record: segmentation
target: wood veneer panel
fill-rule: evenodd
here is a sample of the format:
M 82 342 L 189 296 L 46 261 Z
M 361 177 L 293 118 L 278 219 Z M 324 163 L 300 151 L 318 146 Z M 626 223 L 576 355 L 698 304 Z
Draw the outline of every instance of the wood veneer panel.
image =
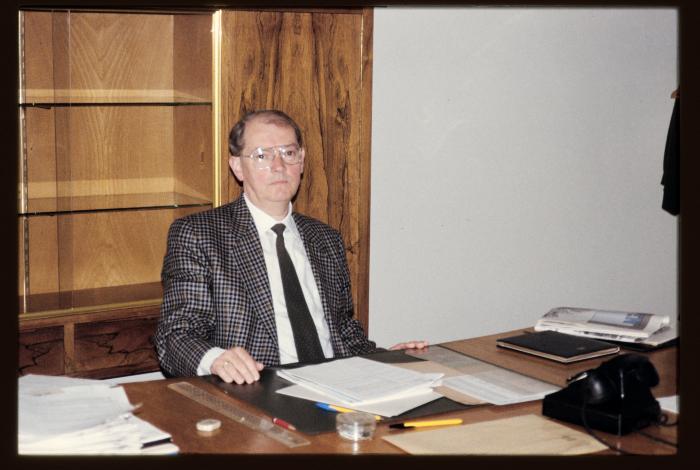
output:
M 68 249 L 72 251 L 72 259 L 65 261 L 73 263 L 73 279 L 67 280 L 71 290 L 79 290 L 104 287 L 124 286 L 158 282 L 166 245 L 166 236 L 169 225 L 174 219 L 173 211 L 168 209 L 139 211 L 87 213 L 61 217 L 65 222 L 65 227 L 59 227 L 61 238 L 68 240 L 68 246 L 60 246 L 61 250 Z
M 57 291 L 59 287 L 58 268 L 58 252 L 57 221 L 56 217 L 30 217 L 27 222 L 29 235 L 28 239 L 29 271 L 29 292 L 38 294 Z
M 57 108 L 54 114 L 68 126 L 64 134 L 67 140 L 58 152 L 58 194 L 65 197 L 74 196 L 160 192 L 173 191 L 173 107 L 138 106 L 120 107 L 92 107 Z
M 55 120 L 54 109 L 34 108 L 26 108 L 22 110 L 24 121 L 24 139 L 26 160 L 27 198 L 57 197 L 56 149 Z
M 369 119 L 371 103 L 364 95 L 369 85 L 364 72 L 371 67 L 371 15 L 360 9 L 346 13 L 270 11 L 232 11 L 224 11 L 222 19 L 222 100 L 224 111 L 222 126 L 223 154 L 228 155 L 227 142 L 228 132 L 237 119 L 246 111 L 265 108 L 279 108 L 291 115 L 299 124 L 304 134 L 307 154 L 301 188 L 295 202 L 295 210 L 319 219 L 340 230 L 345 242 L 356 307 L 356 315 L 367 329 L 369 226 L 368 222 L 369 194 Z M 229 202 L 240 194 L 239 185 L 227 169 L 223 186 Z
M 55 327 L 43 328 L 21 331 L 18 338 L 19 348 L 19 374 L 25 374 L 31 373 L 37 374 L 60 375 L 64 373 L 64 360 L 63 327 L 57 326 Z
M 173 162 L 173 190 L 178 193 L 211 201 L 213 193 L 212 130 L 212 110 L 210 106 L 182 106 L 174 108 L 174 125 L 173 129 L 174 151 L 172 156 Z
M 161 296 L 160 274 L 167 241 L 167 231 L 172 221 L 179 217 L 208 208 L 204 206 L 191 208 L 83 213 L 52 216 L 37 216 L 29 218 L 29 234 L 30 280 L 27 312 L 31 312 L 153 299 Z
M 22 38 L 23 49 L 22 54 L 23 75 L 24 81 L 22 85 L 23 91 L 30 90 L 29 95 L 36 94 L 49 95 L 53 100 L 54 76 L 54 63 L 53 56 L 54 52 L 53 41 L 53 17 L 51 12 L 21 12 L 22 21 L 21 26 L 25 32 Z M 22 101 L 27 101 L 26 92 L 21 95 Z
M 184 95 L 194 96 L 211 101 L 212 73 L 212 15 L 173 15 L 173 48 L 175 52 L 173 56 L 173 88 Z M 207 137 L 211 140 L 211 130 Z
M 80 324 L 75 325 L 75 349 L 74 372 L 82 374 L 95 370 L 124 369 L 144 371 L 159 369 L 152 338 L 156 328 L 158 316 L 150 318 L 128 319 Z
M 143 90 L 154 91 L 163 91 L 163 97 L 172 96 L 173 82 L 173 17 L 168 15 L 71 12 L 69 16 L 69 32 L 70 56 L 69 67 L 71 95 L 87 97 L 94 94 L 108 100 L 111 91 L 118 97 L 122 90 L 138 93 Z

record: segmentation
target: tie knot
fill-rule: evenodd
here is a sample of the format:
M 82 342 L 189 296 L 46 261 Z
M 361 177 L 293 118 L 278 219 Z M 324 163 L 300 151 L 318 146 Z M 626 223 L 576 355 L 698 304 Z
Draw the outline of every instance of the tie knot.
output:
M 271 228 L 277 235 L 278 237 L 282 235 L 286 227 L 285 225 L 280 223 L 275 225 Z

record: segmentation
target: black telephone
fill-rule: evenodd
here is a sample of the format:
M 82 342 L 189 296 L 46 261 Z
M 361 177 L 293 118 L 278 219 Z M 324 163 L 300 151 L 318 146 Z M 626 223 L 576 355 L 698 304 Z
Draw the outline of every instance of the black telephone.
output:
M 650 389 L 659 383 L 659 376 L 653 365 L 645 356 L 637 354 L 624 354 L 602 363 L 598 368 L 588 370 L 572 378 L 570 383 L 566 388 L 548 395 L 543 399 L 543 414 L 550 417 L 621 435 L 640 429 L 660 420 L 661 410 L 658 402 L 651 393 Z

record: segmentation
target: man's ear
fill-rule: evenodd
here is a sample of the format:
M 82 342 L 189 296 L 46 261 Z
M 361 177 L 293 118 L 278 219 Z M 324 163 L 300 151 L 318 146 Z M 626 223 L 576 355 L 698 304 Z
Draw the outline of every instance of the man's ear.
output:
M 229 166 L 238 180 L 241 184 L 244 180 L 243 173 L 241 165 L 241 158 L 234 156 L 230 156 L 228 162 L 229 162 Z
M 303 173 L 304 169 L 305 154 L 305 150 L 303 147 L 301 150 L 301 156 L 300 169 L 300 173 Z

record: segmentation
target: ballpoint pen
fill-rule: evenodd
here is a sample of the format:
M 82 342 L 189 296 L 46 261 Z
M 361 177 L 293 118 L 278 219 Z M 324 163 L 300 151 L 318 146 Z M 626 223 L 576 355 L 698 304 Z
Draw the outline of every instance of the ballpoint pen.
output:
M 357 410 L 354 410 L 334 405 L 318 402 L 314 403 L 318 407 L 327 411 L 330 411 L 344 413 L 354 412 Z M 375 420 L 382 420 L 381 416 L 374 414 Z
M 388 427 L 396 429 L 437 426 L 450 425 L 462 424 L 463 420 L 458 418 L 454 419 L 433 420 L 427 421 L 409 421 L 402 423 L 392 424 Z

